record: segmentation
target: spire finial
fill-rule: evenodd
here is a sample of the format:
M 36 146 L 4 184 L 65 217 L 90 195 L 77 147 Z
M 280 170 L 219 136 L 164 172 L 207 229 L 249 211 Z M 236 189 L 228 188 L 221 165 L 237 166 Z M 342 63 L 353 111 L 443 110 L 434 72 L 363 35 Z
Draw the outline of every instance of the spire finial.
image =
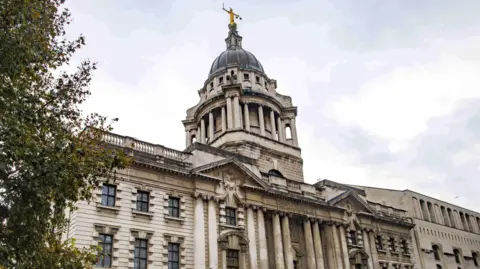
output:
M 229 8 L 229 10 L 225 9 L 224 5 L 222 3 L 222 8 L 225 12 L 229 13 L 230 21 L 229 25 L 234 25 L 235 23 L 235 19 L 237 19 L 242 20 L 242 19 L 239 15 L 234 13 L 232 8 Z

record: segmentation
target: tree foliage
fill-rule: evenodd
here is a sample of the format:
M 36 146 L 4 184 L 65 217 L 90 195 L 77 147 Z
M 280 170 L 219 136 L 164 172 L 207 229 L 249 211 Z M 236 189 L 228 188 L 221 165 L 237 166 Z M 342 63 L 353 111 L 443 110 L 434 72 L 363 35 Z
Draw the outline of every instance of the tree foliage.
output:
M 65 28 L 70 22 L 70 12 L 62 7 L 64 0 L 0 0 L 0 267 L 13 268 L 88 268 L 95 260 L 95 249 L 80 250 L 74 247 L 73 241 L 62 241 L 61 236 L 67 225 L 66 211 L 74 210 L 76 201 L 92 199 L 92 190 L 97 187 L 102 179 L 114 177 L 114 170 L 123 168 L 129 161 L 124 155 L 106 146 L 101 139 L 103 132 L 111 130 L 112 122 L 97 114 L 84 115 L 79 107 L 90 94 L 88 89 L 95 64 L 85 59 L 72 74 L 60 71 L 70 60 L 74 53 L 86 43 L 83 35 L 71 41 L 66 37 Z

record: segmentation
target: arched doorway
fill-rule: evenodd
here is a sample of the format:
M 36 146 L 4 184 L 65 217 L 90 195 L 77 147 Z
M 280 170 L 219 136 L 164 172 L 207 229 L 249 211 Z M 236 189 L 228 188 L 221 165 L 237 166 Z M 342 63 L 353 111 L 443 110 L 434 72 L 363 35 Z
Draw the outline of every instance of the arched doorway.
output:
M 363 249 L 351 249 L 349 253 L 350 269 L 368 269 L 368 261 L 369 257 Z

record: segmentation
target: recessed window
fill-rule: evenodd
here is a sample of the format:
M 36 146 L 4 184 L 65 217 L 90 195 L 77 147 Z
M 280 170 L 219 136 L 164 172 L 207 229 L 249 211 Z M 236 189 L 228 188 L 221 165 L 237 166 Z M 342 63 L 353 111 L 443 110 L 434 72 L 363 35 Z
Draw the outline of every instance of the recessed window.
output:
M 408 254 L 409 253 L 407 241 L 406 240 L 402 240 L 401 243 L 402 249 L 404 254 Z
M 460 261 L 460 254 L 458 249 L 454 249 L 454 254 L 456 263 L 458 264 L 462 263 Z
M 173 243 L 168 243 L 168 269 L 179 269 L 179 244 Z
M 111 207 L 115 206 L 116 190 L 116 186 L 112 185 L 104 184 L 102 187 L 102 194 L 101 205 L 106 206 L 111 206 Z
M 219 84 L 223 84 L 223 77 L 220 77 L 218 78 Z
M 395 240 L 392 236 L 389 240 L 389 246 L 391 250 L 391 252 L 395 252 L 396 251 L 395 246 Z
M 113 236 L 111 235 L 104 234 L 100 234 L 100 241 L 98 242 L 99 250 L 97 258 L 97 262 L 96 267 L 104 267 L 108 268 L 111 267 L 112 261 L 112 256 Z
M 249 74 L 248 73 L 244 73 L 244 80 L 249 80 Z
M 375 240 L 376 246 L 378 250 L 383 250 L 383 248 L 382 237 L 380 236 L 376 236 Z
M 236 209 L 227 207 L 226 210 L 226 224 L 229 225 L 236 226 Z
M 214 86 L 213 82 L 211 82 L 210 85 L 210 90 L 213 90 Z
M 477 252 L 472 252 L 472 257 L 475 267 L 479 267 L 478 254 Z
M 239 251 L 237 250 L 228 249 L 226 254 L 227 262 L 227 269 L 238 269 L 239 267 Z
M 139 191 L 137 193 L 137 197 L 136 210 L 139 211 L 144 212 L 148 212 L 149 210 L 149 192 Z
M 134 269 L 146 269 L 147 267 L 147 260 L 148 254 L 147 256 L 148 246 L 148 241 L 145 239 L 135 239 L 134 260 Z
M 434 256 L 434 259 L 438 261 L 440 261 L 440 257 L 439 248 L 437 245 L 433 245 L 432 248 Z
M 256 76 L 256 83 L 260 83 L 260 77 L 258 76 Z
M 178 218 L 179 216 L 180 218 L 180 199 L 175 197 L 169 197 L 168 206 L 168 208 L 169 216 Z
M 348 234 L 348 238 L 351 244 L 353 245 L 357 245 L 357 243 L 356 232 L 354 231 L 349 231 Z

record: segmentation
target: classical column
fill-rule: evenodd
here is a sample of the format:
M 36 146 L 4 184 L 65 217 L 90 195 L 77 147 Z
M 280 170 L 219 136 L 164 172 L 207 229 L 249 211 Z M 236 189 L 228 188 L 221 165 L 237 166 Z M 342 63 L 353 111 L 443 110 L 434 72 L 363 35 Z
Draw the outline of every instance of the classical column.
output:
M 378 255 L 375 240 L 373 232 L 370 232 L 369 235 L 370 246 L 372 257 L 373 269 L 380 269 L 379 261 L 378 260 Z
M 304 233 L 306 249 L 307 259 L 307 268 L 315 269 L 316 267 L 316 260 L 315 256 L 314 249 L 312 234 L 310 220 L 305 220 L 304 223 Z
M 233 116 L 232 105 L 232 101 L 230 97 L 227 97 L 226 101 L 227 105 L 227 127 L 228 129 L 232 129 L 233 127 Z
M 271 110 L 270 113 L 270 119 L 271 127 L 272 139 L 276 140 L 276 136 L 275 119 L 275 115 L 273 110 Z
M 279 141 L 283 142 L 285 141 L 284 134 L 284 130 L 281 118 L 280 119 L 280 115 L 277 119 L 278 138 Z
M 336 225 L 332 225 L 333 238 L 334 244 L 335 253 L 335 257 L 337 265 L 336 269 L 344 269 L 343 264 L 341 252 L 341 245 L 338 233 L 338 229 Z
M 298 140 L 296 127 L 295 118 L 296 117 L 292 117 L 290 120 L 291 128 L 291 132 L 293 143 L 294 146 L 298 146 Z
M 186 130 L 186 138 L 185 136 L 186 140 L 186 147 L 190 146 L 191 143 L 190 132 L 189 130 Z
M 226 115 L 225 106 L 222 106 L 221 111 L 221 120 L 222 132 L 225 132 L 227 130 Z
M 217 224 L 216 211 L 215 202 L 212 198 L 208 202 L 208 236 L 209 242 L 208 240 L 209 246 L 209 268 L 218 268 L 218 253 L 217 236 L 218 238 L 217 229 Z
M 250 269 L 257 269 L 257 253 L 255 231 L 254 214 L 253 210 L 250 206 L 248 209 L 247 207 L 247 229 L 249 244 L 248 242 L 249 248 L 249 257 Z
M 263 136 L 265 136 L 265 128 L 264 121 L 263 108 L 260 104 L 258 107 L 258 112 L 260 128 L 260 134 Z
M 346 234 L 344 226 L 339 226 L 340 239 L 342 254 L 344 264 L 344 268 L 350 268 L 348 250 L 346 240 Z
M 292 249 L 290 231 L 289 223 L 289 219 L 287 215 L 285 215 L 282 219 L 282 231 L 283 239 L 284 251 L 285 269 L 293 269 L 293 262 Z
M 329 269 L 331 268 L 335 268 L 335 263 L 336 265 L 335 258 L 335 246 L 333 234 L 333 225 L 327 225 L 325 228 L 327 232 L 326 236 L 327 244 L 327 264 Z
M 364 230 L 363 233 L 364 247 L 365 251 L 369 257 L 368 262 L 368 269 L 373 269 L 373 259 L 371 251 L 370 239 L 369 238 L 368 231 Z
M 200 143 L 202 142 L 201 139 L 201 129 L 200 124 L 197 129 L 196 136 L 196 142 Z
M 194 259 L 195 269 L 206 269 L 205 256 L 205 239 L 204 216 L 204 211 L 203 200 L 200 194 L 199 196 L 196 197 L 195 204 L 194 227 L 194 248 L 195 246 L 194 255 Z
M 209 142 L 211 142 L 213 140 L 214 134 L 214 120 L 213 113 L 211 112 L 209 112 L 209 120 L 208 129 L 209 133 L 208 134 L 209 138 Z
M 314 221 L 312 225 L 313 234 L 314 246 L 315 250 L 316 268 L 319 269 L 323 269 L 324 267 L 324 261 L 323 254 L 322 243 L 320 235 L 319 225 L 317 221 Z
M 250 121 L 249 116 L 250 118 L 248 105 L 246 102 L 244 105 L 244 117 L 245 129 L 246 131 L 250 131 Z
M 226 251 L 224 248 L 222 251 L 222 269 L 227 269 L 227 258 Z
M 241 128 L 241 121 L 240 121 L 242 114 L 241 116 L 241 111 L 239 103 L 239 97 L 237 96 L 235 96 L 233 101 L 234 107 L 234 116 L 235 128 Z
M 206 143 L 206 138 L 205 125 L 205 121 L 202 117 L 201 122 L 201 143 L 205 143 L 204 144 Z
M 275 260 L 275 268 L 278 269 L 285 269 L 284 262 L 283 248 L 282 239 L 281 229 L 279 216 L 278 212 L 273 215 L 273 230 L 274 240 Z
M 266 238 L 266 234 L 264 216 L 262 209 L 258 209 L 257 212 L 258 237 L 259 241 L 259 253 L 260 267 L 261 269 L 268 268 L 269 268 L 268 261 L 268 252 Z

